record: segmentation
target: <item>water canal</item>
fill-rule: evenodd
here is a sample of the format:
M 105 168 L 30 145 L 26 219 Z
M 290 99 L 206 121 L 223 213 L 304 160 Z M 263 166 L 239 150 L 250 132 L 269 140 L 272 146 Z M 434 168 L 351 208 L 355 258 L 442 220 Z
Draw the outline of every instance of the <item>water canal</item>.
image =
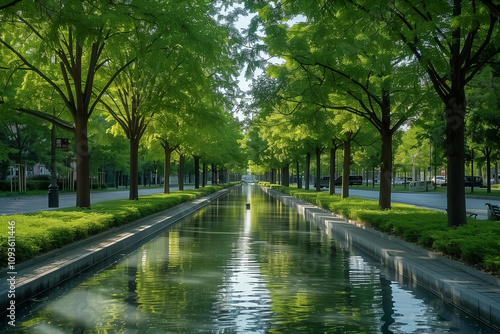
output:
M 60 287 L 57 298 L 40 296 L 31 305 L 27 315 L 17 321 L 16 333 L 343 333 L 495 333 L 422 290 L 396 283 L 392 272 L 356 250 L 342 247 L 341 243 L 306 221 L 294 211 L 269 197 L 256 186 L 243 185 L 194 215 L 173 226 L 140 248 L 71 288 Z M 250 203 L 250 210 L 246 210 L 246 203 Z

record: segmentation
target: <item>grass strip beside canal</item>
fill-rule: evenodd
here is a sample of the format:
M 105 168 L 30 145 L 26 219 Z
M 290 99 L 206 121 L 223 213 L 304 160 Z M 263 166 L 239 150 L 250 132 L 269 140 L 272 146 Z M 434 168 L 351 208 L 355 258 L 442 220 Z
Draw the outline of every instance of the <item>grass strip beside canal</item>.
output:
M 133 201 L 126 199 L 108 201 L 93 204 L 90 209 L 74 208 L 67 208 L 48 211 L 41 211 L 32 213 L 11 215 L 1 215 L 0 220 L 1 226 L 8 226 L 8 222 L 15 221 L 16 231 L 15 238 L 16 260 L 17 264 L 53 250 L 100 233 L 115 227 L 121 226 L 146 216 L 166 210 L 184 202 L 208 195 L 217 191 L 234 185 L 238 182 L 228 184 L 209 186 L 198 189 L 179 191 L 174 191 L 169 194 L 157 194 L 145 196 L 141 196 L 139 200 Z M 6 267 L 8 256 L 8 239 L 3 237 L 0 241 L 0 268 Z
M 331 196 L 326 192 L 318 192 L 314 190 L 305 190 L 294 187 L 287 187 L 261 182 L 260 184 L 282 192 L 320 207 L 324 209 L 362 223 L 387 234 L 394 235 L 404 240 L 437 252 L 489 273 L 500 275 L 500 223 L 492 221 L 467 218 L 467 225 L 454 228 L 447 227 L 447 218 L 446 213 L 429 209 L 421 208 L 409 205 L 393 203 L 391 210 L 379 210 L 377 201 L 353 197 L 342 199 L 339 194 Z

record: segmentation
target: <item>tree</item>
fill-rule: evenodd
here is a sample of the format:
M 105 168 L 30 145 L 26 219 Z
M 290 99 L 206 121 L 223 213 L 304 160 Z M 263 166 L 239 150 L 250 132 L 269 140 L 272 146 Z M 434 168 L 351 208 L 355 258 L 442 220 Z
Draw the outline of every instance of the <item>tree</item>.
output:
M 382 142 L 381 181 L 379 201 L 379 209 L 387 209 L 391 207 L 392 141 L 392 136 L 408 118 L 416 112 L 415 108 L 419 101 L 420 84 L 416 64 L 409 61 L 407 55 L 403 52 L 401 43 L 397 43 L 381 26 L 380 22 L 375 20 L 366 21 L 366 13 L 344 5 L 336 11 L 324 10 L 319 5 L 304 1 L 292 3 L 285 3 L 275 6 L 258 2 L 259 12 L 266 28 L 267 36 L 264 40 L 268 44 L 271 55 L 285 59 L 289 70 L 302 71 L 307 75 L 307 84 L 313 92 L 309 95 L 315 97 L 309 101 L 332 111 L 344 110 L 365 118 L 379 131 Z M 282 22 L 298 14 L 306 15 L 307 20 L 289 27 Z M 352 23 L 363 21 L 363 25 Z
M 252 124 L 260 128 L 259 133 L 260 137 L 268 142 L 266 151 L 269 160 L 275 161 L 271 168 L 284 168 L 286 173 L 290 164 L 297 161 L 306 154 L 305 173 L 305 189 L 309 189 L 310 157 L 313 152 L 316 156 L 316 190 L 320 191 L 321 163 L 321 154 L 325 148 L 330 145 L 331 133 L 331 126 L 324 109 L 304 100 L 301 91 L 292 91 L 287 88 L 304 80 L 304 76 L 291 76 L 280 75 L 280 67 L 268 66 L 267 71 L 272 78 L 260 78 L 253 87 L 253 94 L 254 100 L 253 107 L 259 110 L 258 122 Z
M 397 161 L 405 166 L 410 166 L 412 173 L 412 181 L 417 181 L 416 174 L 416 167 L 425 168 L 429 162 L 429 157 L 427 153 L 429 152 L 429 143 L 421 140 L 418 133 L 424 131 L 417 126 L 413 126 L 403 133 L 402 144 L 397 147 L 395 155 Z
M 372 173 L 372 177 L 371 181 L 372 183 L 372 187 L 374 187 L 376 182 L 376 168 L 380 163 L 380 149 L 379 145 L 374 142 L 372 137 L 372 141 L 365 146 L 358 150 L 356 154 L 353 158 L 353 161 L 358 165 L 366 169 L 367 173 L 366 177 L 367 187 L 369 182 L 368 173 L 369 169 Z
M 470 112 L 467 118 L 468 137 L 473 139 L 473 144 L 483 155 L 486 161 L 487 175 L 487 192 L 491 193 L 491 168 L 492 158 L 499 155 L 500 151 L 500 122 L 498 118 L 500 107 L 499 101 L 500 91 L 500 79 L 497 72 L 492 66 L 488 66 L 483 69 L 471 83 L 471 87 L 467 91 L 467 96 L 470 102 Z
M 466 224 L 465 189 L 464 185 L 465 139 L 466 99 L 465 88 L 491 59 L 500 52 L 498 41 L 500 34 L 498 27 L 498 6 L 486 0 L 479 3 L 475 1 L 457 0 L 445 2 L 427 1 L 416 2 L 405 0 L 386 3 L 388 12 L 393 14 L 390 23 L 395 37 L 405 43 L 427 73 L 427 77 L 444 105 L 444 117 L 446 121 L 446 135 L 448 174 L 447 196 L 448 226 L 457 226 Z
M 48 154 L 50 151 L 50 131 L 47 123 L 41 124 L 35 117 L 28 115 L 8 114 L 0 115 L 0 122 L 1 130 L 4 134 L 5 141 L 11 149 L 7 149 L 6 152 L 10 151 L 10 160 L 18 164 L 25 164 L 27 163 L 32 165 L 39 162 L 48 164 Z
M 67 1 L 63 7 L 58 1 L 46 1 L 43 7 L 31 2 L 22 1 L 0 13 L 2 29 L 5 33 L 0 39 L 1 45 L 12 53 L 22 64 L 23 69 L 35 74 L 58 95 L 71 117 L 71 121 L 55 116 L 51 113 L 40 110 L 36 103 L 29 106 L 23 105 L 15 106 L 16 110 L 31 114 L 54 123 L 59 127 L 73 133 L 76 147 L 77 181 L 77 190 L 76 207 L 90 207 L 89 172 L 89 157 L 87 127 L 89 119 L 95 109 L 98 102 L 117 75 L 133 62 L 133 58 L 116 65 L 112 53 L 119 51 L 126 41 L 128 25 L 137 7 L 113 4 L 106 1 L 89 1 L 88 6 L 83 6 L 81 1 Z M 116 68 L 114 72 L 102 79 L 103 85 L 96 87 L 96 79 L 104 67 Z M 17 43 L 21 38 L 24 43 Z M 114 50 L 107 54 L 108 49 Z

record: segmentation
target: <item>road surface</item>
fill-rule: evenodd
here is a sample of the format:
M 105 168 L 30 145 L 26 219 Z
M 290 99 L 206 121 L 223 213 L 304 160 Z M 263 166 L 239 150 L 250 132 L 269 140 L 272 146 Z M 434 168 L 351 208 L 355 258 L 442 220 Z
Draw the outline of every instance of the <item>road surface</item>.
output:
M 39 195 L 37 196 L 0 198 L 0 214 L 10 214 L 34 212 L 44 210 L 53 210 L 48 208 L 48 195 Z M 392 192 L 392 203 L 400 203 L 413 205 L 441 211 L 446 211 L 446 193 L 436 193 L 416 192 L 412 193 L 406 192 Z M 487 208 L 484 203 L 489 202 L 493 204 L 500 205 L 500 201 L 495 199 L 482 199 L 466 198 L 466 207 L 468 212 L 472 212 L 478 214 L 477 219 L 487 219 Z M 128 190 L 114 191 L 91 192 L 91 204 L 109 200 L 128 198 Z M 349 191 L 351 197 L 357 197 L 378 200 L 379 191 L 364 190 L 360 190 L 353 187 Z M 59 195 L 59 208 L 74 207 L 76 202 L 76 194 L 72 193 L 64 193 Z M 163 192 L 162 188 L 139 189 L 139 196 Z M 193 189 L 193 186 L 186 186 L 185 189 Z M 340 188 L 336 188 L 336 192 L 340 194 Z M 179 190 L 172 186 L 171 190 Z M 324 188 L 323 190 L 329 190 Z
M 17 197 L 5 197 L 0 198 L 0 215 L 5 214 L 9 215 L 13 214 L 34 212 L 44 210 L 54 210 L 48 207 L 48 195 L 35 195 L 37 196 Z M 126 199 L 129 195 L 129 190 L 107 191 L 103 191 L 91 192 L 91 204 L 106 201 L 118 199 Z M 59 193 L 59 208 L 75 207 L 76 203 L 76 193 Z M 141 196 L 163 192 L 163 188 L 148 188 L 144 189 L 139 189 L 139 197 Z M 194 189 L 194 186 L 190 185 L 185 187 L 185 189 Z M 169 189 L 172 191 L 179 190 L 176 186 Z
M 391 196 L 392 202 L 413 205 L 441 211 L 446 211 L 447 205 L 447 197 L 446 193 L 407 192 L 393 192 Z M 487 219 L 487 206 L 484 204 L 488 202 L 493 204 L 500 205 L 500 201 L 495 199 L 483 197 L 484 198 L 466 198 L 466 211 L 478 214 L 477 219 Z M 350 196 L 355 197 L 360 197 L 369 199 L 378 200 L 379 191 L 362 190 L 358 190 L 354 188 L 350 188 L 349 191 Z M 335 190 L 340 194 L 340 188 Z

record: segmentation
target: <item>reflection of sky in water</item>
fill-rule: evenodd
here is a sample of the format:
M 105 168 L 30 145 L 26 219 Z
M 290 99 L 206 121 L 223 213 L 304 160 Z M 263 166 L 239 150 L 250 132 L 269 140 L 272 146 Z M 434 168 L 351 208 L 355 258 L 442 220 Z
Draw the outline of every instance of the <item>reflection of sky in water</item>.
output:
M 44 305 L 22 320 L 18 318 L 18 333 L 258 333 L 442 333 L 494 333 L 470 324 L 466 317 L 446 307 L 428 294 L 412 292 L 398 285 L 387 269 L 383 268 L 384 276 L 376 262 L 341 248 L 336 241 L 281 204 L 271 201 L 255 188 L 245 185 L 226 200 L 219 200 L 199 214 L 173 227 L 122 260 Z M 250 210 L 246 210 L 246 202 L 251 204 Z
M 262 324 L 269 320 L 269 316 L 273 313 L 270 309 L 271 300 L 269 291 L 267 290 L 265 278 L 260 274 L 260 265 L 257 260 L 257 255 L 251 249 L 252 241 L 251 220 L 251 210 L 246 210 L 244 220 L 243 229 L 232 251 L 232 256 L 225 269 L 224 282 L 218 295 L 214 316 L 220 324 L 220 327 L 234 330 L 239 333 L 256 332 L 265 332 Z M 247 203 L 250 203 L 250 192 L 248 192 L 247 199 Z

